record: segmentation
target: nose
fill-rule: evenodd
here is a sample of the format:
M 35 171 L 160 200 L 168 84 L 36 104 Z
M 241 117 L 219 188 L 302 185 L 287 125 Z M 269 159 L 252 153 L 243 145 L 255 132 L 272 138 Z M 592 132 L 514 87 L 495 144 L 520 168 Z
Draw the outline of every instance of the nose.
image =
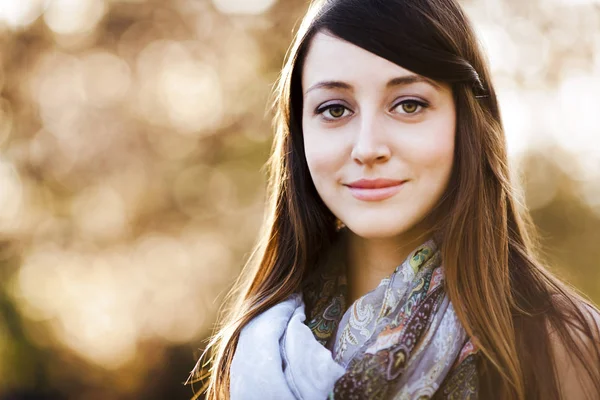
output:
M 368 165 L 387 161 L 391 155 L 391 150 L 387 143 L 383 129 L 377 122 L 375 117 L 364 118 L 360 125 L 360 129 L 353 147 L 351 156 L 354 161 L 362 165 Z

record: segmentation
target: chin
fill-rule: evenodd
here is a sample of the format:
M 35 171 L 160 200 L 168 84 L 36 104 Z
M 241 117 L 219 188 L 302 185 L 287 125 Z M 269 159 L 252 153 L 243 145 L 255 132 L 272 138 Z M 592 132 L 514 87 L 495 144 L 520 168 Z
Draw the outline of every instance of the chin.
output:
M 355 221 L 349 219 L 345 222 L 346 228 L 356 235 L 365 239 L 381 239 L 390 238 L 402 235 L 410 230 L 415 225 L 407 221 L 391 220 L 389 218 L 381 220 L 374 220 L 374 219 Z

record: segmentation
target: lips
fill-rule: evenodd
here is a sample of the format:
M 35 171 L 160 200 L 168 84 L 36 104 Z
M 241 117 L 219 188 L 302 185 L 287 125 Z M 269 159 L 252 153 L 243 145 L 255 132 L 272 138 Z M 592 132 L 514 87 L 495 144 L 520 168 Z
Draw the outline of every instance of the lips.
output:
M 346 185 L 353 196 L 359 200 L 366 201 L 382 201 L 395 195 L 401 188 L 406 181 L 383 179 L 375 179 L 373 180 L 361 179 Z

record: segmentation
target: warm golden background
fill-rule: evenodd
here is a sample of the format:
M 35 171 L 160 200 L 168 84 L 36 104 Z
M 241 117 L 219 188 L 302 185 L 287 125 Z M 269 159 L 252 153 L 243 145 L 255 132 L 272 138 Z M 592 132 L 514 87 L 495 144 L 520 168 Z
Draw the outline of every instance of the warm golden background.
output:
M 265 179 L 262 167 L 269 153 L 271 133 L 267 102 L 294 27 L 308 3 L 301 0 L 0 0 L 0 349 L 0 399 L 188 399 L 193 389 L 183 385 L 208 334 L 224 294 L 249 253 L 262 219 Z M 600 0 L 464 0 L 463 4 L 474 21 L 490 58 L 507 131 L 511 161 L 524 188 L 524 198 L 540 228 L 544 252 L 558 273 L 600 303 Z

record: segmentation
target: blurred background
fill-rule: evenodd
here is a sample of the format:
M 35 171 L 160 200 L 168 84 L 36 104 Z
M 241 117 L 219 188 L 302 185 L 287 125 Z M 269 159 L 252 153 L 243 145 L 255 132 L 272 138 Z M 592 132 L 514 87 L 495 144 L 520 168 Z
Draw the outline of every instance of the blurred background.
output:
M 183 385 L 212 327 L 221 300 L 250 252 L 262 219 L 265 184 L 264 166 L 272 138 L 268 99 L 294 29 L 308 2 L 299 0 L 0 0 L 0 399 L 190 399 L 193 388 Z M 530 207 L 541 234 L 544 255 L 557 273 L 599 304 L 600 298 L 600 8 L 599 0 L 465 0 L 461 2 L 475 24 L 489 56 L 503 114 L 515 178 L 522 182 L 524 202 Z

